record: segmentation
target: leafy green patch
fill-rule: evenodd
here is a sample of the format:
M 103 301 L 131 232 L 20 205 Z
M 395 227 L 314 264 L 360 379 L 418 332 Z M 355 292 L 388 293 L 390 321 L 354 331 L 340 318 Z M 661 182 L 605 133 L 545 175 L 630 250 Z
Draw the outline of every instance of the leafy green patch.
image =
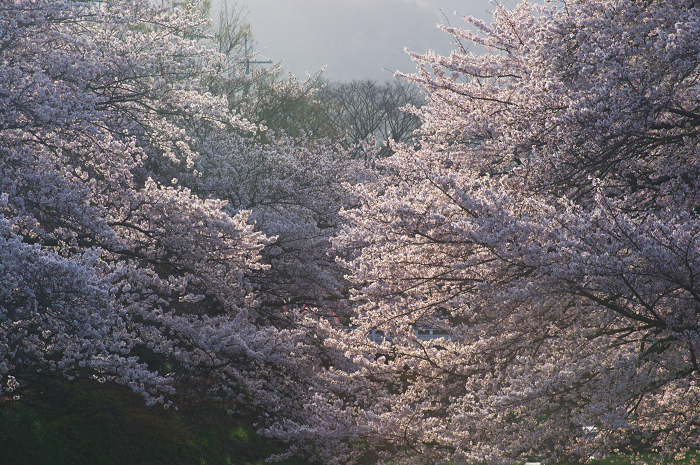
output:
M 104 385 L 94 382 L 83 381 L 72 384 L 56 386 L 49 396 L 23 396 L 20 401 L 0 398 L 0 465 L 123 465 L 263 465 L 267 456 L 284 451 L 282 445 L 257 434 L 250 418 L 231 415 L 220 405 L 199 403 L 195 406 L 180 405 L 179 410 L 147 407 L 141 398 L 125 388 Z M 280 463 L 288 465 L 301 462 L 290 460 Z

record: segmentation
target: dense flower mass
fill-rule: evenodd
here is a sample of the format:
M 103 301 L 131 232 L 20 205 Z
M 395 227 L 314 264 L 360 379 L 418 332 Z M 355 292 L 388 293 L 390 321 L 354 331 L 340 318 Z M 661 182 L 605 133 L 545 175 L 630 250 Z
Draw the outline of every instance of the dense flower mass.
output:
M 263 143 L 256 139 L 256 127 L 230 111 L 228 102 L 207 92 L 223 57 L 212 47 L 208 24 L 194 5 L 156 8 L 147 1 L 6 1 L 0 9 L 0 395 L 22 396 L 48 375 L 63 379 L 88 378 L 128 385 L 152 403 L 168 402 L 162 395 L 199 389 L 261 409 L 292 415 L 290 405 L 298 405 L 306 381 L 290 387 L 294 372 L 312 379 L 317 367 L 306 331 L 298 328 L 293 315 L 284 315 L 284 330 L 263 306 L 288 302 L 292 294 L 314 302 L 341 295 L 342 278 L 326 239 L 339 224 L 337 214 L 344 201 L 341 183 L 357 176 L 347 163 L 331 163 L 338 154 L 321 142 L 307 145 L 285 137 Z M 275 275 L 287 277 L 273 289 Z M 305 174 L 311 174 L 307 184 L 298 184 Z
M 700 137 L 700 4 L 689 0 L 581 0 L 540 6 L 522 2 L 511 10 L 497 5 L 491 24 L 469 17 L 470 28 L 446 28 L 460 47 L 448 57 L 414 54 L 418 72 L 403 77 L 423 87 L 428 103 L 412 110 L 421 120 L 420 139 L 391 147 L 391 155 L 369 174 L 329 142 L 260 128 L 236 113 L 226 92 L 210 93 L 234 72 L 207 35 L 211 28 L 194 4 L 157 8 L 146 1 L 0 0 L 0 397 L 21 398 L 49 376 L 66 381 L 83 378 L 128 385 L 151 404 L 170 402 L 176 392 L 211 396 L 259 413 L 261 431 L 290 443 L 290 451 L 313 463 L 351 463 L 385 459 L 394 463 L 514 463 L 531 459 L 586 460 L 592 456 L 654 450 L 673 455 L 700 448 Z M 352 296 L 351 330 L 318 316 L 339 316 L 338 302 Z M 483 55 L 469 52 L 468 41 L 488 49 Z M 436 338 L 418 337 L 424 327 L 431 327 Z
M 377 444 L 392 445 L 409 463 L 431 463 L 439 457 L 459 463 L 520 461 L 533 457 L 585 460 L 593 454 L 654 449 L 676 454 L 698 446 L 699 340 L 700 207 L 699 96 L 700 11 L 695 1 L 603 1 L 589 0 L 542 7 L 523 2 L 512 10 L 497 6 L 492 24 L 466 17 L 472 29 L 448 28 L 458 44 L 475 43 L 490 51 L 480 56 L 461 48 L 447 57 L 415 54 L 419 72 L 406 78 L 425 87 L 430 103 L 419 110 L 423 136 L 420 148 L 402 147 L 386 162 L 387 177 L 357 190 L 363 207 L 345 213 L 353 225 L 339 238 L 340 244 L 365 244 L 363 252 L 348 264 L 356 290 L 357 324 L 395 334 L 391 345 L 378 346 L 370 355 L 363 347 L 345 346 L 367 365 L 361 383 L 385 385 L 385 392 L 363 405 Z M 427 342 L 416 339 L 413 327 L 429 325 L 450 331 L 451 338 Z

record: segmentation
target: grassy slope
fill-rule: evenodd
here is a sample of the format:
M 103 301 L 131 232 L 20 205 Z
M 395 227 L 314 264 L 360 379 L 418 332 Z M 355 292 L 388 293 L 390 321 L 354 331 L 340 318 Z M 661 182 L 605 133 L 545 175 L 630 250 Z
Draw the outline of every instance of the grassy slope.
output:
M 28 395 L 20 402 L 0 397 L 0 465 L 264 465 L 266 457 L 284 451 L 279 443 L 257 435 L 251 419 L 241 415 L 228 415 L 224 406 L 212 404 L 182 405 L 178 410 L 146 407 L 142 399 L 125 388 L 103 385 L 91 380 L 69 385 L 61 385 L 32 399 Z M 600 461 L 592 460 L 589 465 L 618 465 L 653 464 L 696 465 L 700 463 L 700 455 L 696 452 L 679 461 L 665 461 L 654 455 L 647 454 L 636 457 L 611 457 Z M 276 463 L 283 465 L 302 465 L 304 461 L 294 459 Z M 371 457 L 361 463 L 374 463 Z
M 257 435 L 250 419 L 227 414 L 224 407 L 211 404 L 183 407 L 178 410 L 146 407 L 142 399 L 125 389 L 101 385 L 94 382 L 83 382 L 78 385 L 63 386 L 59 393 L 53 392 L 49 403 L 43 398 L 31 405 L 0 398 L 0 464 L 5 465 L 113 465 L 212 465 L 217 464 L 244 465 L 263 464 L 266 457 L 284 451 L 279 444 Z M 291 460 L 283 463 L 289 465 L 303 463 Z

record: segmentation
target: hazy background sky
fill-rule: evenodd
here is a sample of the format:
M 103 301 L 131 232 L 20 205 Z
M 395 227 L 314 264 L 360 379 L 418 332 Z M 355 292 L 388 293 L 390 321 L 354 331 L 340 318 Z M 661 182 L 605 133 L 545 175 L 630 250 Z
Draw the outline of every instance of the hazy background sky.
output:
M 451 37 L 437 28 L 436 24 L 445 22 L 442 9 L 452 25 L 462 24 L 461 17 L 453 15 L 455 10 L 462 14 L 491 20 L 486 11 L 492 11 L 494 7 L 488 0 L 244 0 L 259 53 L 276 61 L 284 59 L 284 68 L 302 79 L 306 71 L 313 73 L 326 66 L 325 78 L 335 81 L 369 78 L 381 81 L 390 79 L 394 71 L 413 72 L 415 65 L 404 51 L 404 47 L 417 52 L 425 52 L 431 49 L 446 55 L 452 48 Z

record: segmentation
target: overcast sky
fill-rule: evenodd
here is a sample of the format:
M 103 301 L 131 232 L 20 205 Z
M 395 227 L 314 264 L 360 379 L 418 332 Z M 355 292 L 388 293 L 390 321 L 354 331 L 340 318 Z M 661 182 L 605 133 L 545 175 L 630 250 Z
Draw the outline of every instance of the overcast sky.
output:
M 335 81 L 369 78 L 381 81 L 391 78 L 394 71 L 412 72 L 416 67 L 404 51 L 406 47 L 412 51 L 425 52 L 431 49 L 444 54 L 452 50 L 451 37 L 437 28 L 436 24 L 445 22 L 441 9 L 453 25 L 461 24 L 461 18 L 453 14 L 455 10 L 460 13 L 491 20 L 485 12 L 493 9 L 488 0 L 245 0 L 255 40 L 260 53 L 276 61 L 284 59 L 284 68 L 303 79 L 305 72 L 313 73 L 326 66 L 325 78 Z

